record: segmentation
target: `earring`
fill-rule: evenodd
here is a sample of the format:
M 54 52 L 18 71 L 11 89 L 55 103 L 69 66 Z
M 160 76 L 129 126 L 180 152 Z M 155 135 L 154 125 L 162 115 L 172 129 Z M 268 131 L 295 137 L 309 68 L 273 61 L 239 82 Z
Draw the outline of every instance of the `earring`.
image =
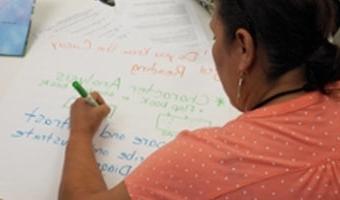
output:
M 334 37 L 335 36 L 330 35 L 328 38 L 328 40 L 331 44 L 335 44 Z
M 243 72 L 242 71 L 238 82 L 237 95 L 237 100 L 239 101 L 241 98 L 241 92 L 244 81 L 245 77 L 244 79 L 245 73 Z

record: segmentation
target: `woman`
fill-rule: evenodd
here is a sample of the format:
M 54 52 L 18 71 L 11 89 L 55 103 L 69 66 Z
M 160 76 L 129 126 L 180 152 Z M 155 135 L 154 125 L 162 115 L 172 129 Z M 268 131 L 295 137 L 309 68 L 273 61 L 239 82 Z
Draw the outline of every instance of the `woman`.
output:
M 91 145 L 92 137 L 109 109 L 98 94 L 94 94 L 101 106 L 94 108 L 86 104 L 84 100 L 78 99 L 73 105 L 71 111 L 71 133 L 66 155 L 63 178 L 60 193 L 60 199 L 253 199 L 280 199 L 284 200 L 303 199 L 340 199 L 340 97 L 339 93 L 340 67 L 340 54 L 337 46 L 328 41 L 337 29 L 336 7 L 339 2 L 332 0 L 217 0 L 215 13 L 211 22 L 211 27 L 215 35 L 213 54 L 217 70 L 223 86 L 232 104 L 245 113 L 238 118 L 228 123 L 224 127 L 200 129 L 193 132 L 184 131 L 176 139 L 153 154 L 120 184 L 111 190 L 107 190 L 100 172 L 97 168 Z

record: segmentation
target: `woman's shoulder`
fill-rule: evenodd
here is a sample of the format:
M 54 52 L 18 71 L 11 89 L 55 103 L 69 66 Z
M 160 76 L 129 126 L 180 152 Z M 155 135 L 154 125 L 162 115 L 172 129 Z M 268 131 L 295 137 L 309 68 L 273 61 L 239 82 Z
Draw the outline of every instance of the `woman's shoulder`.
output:
M 242 135 L 245 130 L 246 129 L 250 129 L 250 127 L 253 127 L 252 124 L 240 118 L 236 118 L 228 122 L 224 125 L 220 126 L 210 127 L 201 128 L 193 130 L 186 130 L 182 132 L 178 135 L 174 141 L 175 142 L 183 142 L 186 144 L 194 144 L 201 145 L 202 147 L 206 144 L 210 145 L 211 144 L 215 144 L 215 148 L 219 144 L 225 143 L 228 138 L 233 137 L 235 138 L 241 135 Z M 253 128 L 256 129 L 258 128 Z

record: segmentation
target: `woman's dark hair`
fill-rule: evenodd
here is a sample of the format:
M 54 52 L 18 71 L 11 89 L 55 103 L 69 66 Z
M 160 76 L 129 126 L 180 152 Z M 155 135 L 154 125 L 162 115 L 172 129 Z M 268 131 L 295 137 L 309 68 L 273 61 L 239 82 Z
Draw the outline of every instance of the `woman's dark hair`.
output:
M 340 11 L 339 0 L 218 0 L 219 9 L 218 13 L 224 23 L 227 36 L 230 40 L 234 39 L 237 28 L 243 28 L 248 30 L 254 39 L 256 46 L 262 45 L 267 52 L 268 57 L 271 65 L 267 72 L 268 80 L 274 81 L 287 72 L 298 67 L 305 67 L 306 90 L 319 90 L 325 93 L 325 85 L 335 81 L 340 80 L 340 52 L 339 47 L 329 41 L 329 38 L 334 35 L 340 24 Z

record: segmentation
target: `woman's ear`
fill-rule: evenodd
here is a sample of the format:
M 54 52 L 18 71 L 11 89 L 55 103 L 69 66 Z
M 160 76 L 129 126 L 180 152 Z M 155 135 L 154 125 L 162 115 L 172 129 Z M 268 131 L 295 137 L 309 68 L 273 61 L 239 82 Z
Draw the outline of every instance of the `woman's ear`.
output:
M 256 55 L 256 51 L 255 42 L 252 36 L 246 29 L 240 28 L 235 32 L 235 41 L 239 52 L 240 58 L 240 62 L 238 68 L 239 71 L 244 72 L 251 71 L 252 66 L 255 61 Z

